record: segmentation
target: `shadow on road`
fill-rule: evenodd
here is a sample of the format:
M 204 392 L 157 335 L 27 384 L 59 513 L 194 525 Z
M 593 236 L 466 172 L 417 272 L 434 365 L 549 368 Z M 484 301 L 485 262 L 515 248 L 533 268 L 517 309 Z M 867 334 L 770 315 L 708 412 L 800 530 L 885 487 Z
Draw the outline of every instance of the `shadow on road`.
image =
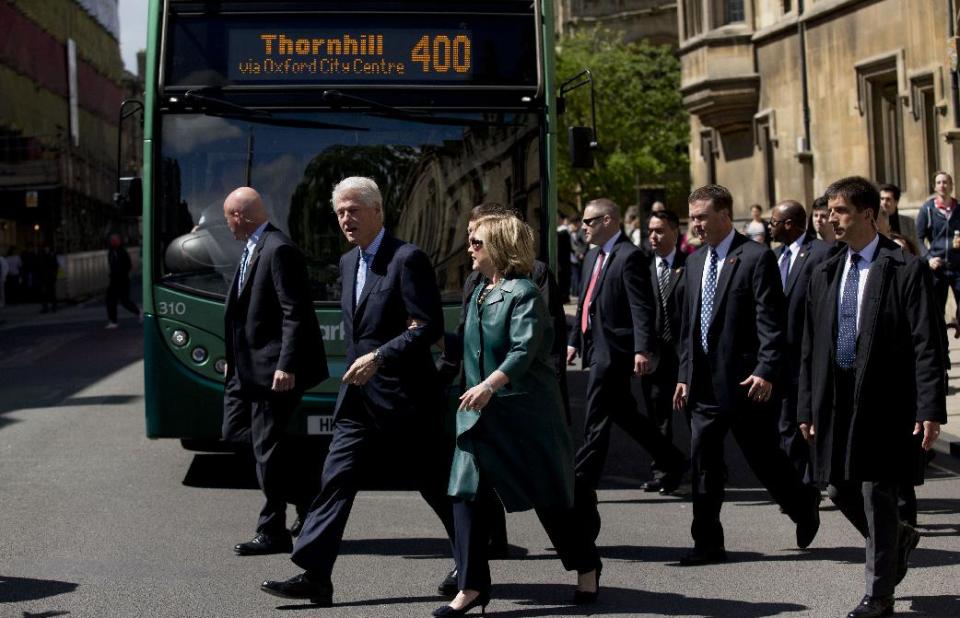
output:
M 954 595 L 942 595 L 938 596 L 924 596 L 902 597 L 897 599 L 897 601 L 910 603 L 910 608 L 914 615 L 925 616 L 935 616 L 939 617 L 948 616 L 956 616 L 960 615 L 960 596 Z
M 73 592 L 80 584 L 50 580 L 10 577 L 0 575 L 0 603 L 31 601 Z M 45 613 L 41 615 L 62 615 L 53 613 Z
M 195 455 L 183 480 L 183 485 L 190 487 L 205 488 L 236 489 L 259 489 L 254 461 L 251 456 L 229 453 L 203 453 Z

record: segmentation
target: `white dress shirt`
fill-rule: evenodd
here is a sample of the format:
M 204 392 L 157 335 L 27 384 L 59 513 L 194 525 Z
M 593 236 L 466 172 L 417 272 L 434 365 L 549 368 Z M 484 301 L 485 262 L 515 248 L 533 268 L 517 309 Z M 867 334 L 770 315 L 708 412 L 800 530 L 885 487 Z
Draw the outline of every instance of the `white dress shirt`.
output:
M 729 252 L 732 242 L 736 232 L 734 228 L 729 233 L 715 248 L 718 256 L 717 269 L 717 277 L 719 283 L 719 277 L 725 262 L 726 257 Z M 701 281 L 701 294 L 706 285 L 708 275 L 710 260 L 711 259 L 709 246 L 708 245 Z
M 847 252 L 839 288 L 837 300 L 837 310 L 839 315 L 842 299 L 843 292 L 851 264 L 850 258 L 854 253 L 858 253 L 861 257 L 857 265 L 859 273 L 857 307 L 857 328 L 859 332 L 862 305 L 864 297 L 864 293 L 871 265 L 874 260 L 876 251 L 879 243 L 879 235 L 876 235 L 871 242 L 866 245 L 861 251 L 856 252 L 849 248 Z

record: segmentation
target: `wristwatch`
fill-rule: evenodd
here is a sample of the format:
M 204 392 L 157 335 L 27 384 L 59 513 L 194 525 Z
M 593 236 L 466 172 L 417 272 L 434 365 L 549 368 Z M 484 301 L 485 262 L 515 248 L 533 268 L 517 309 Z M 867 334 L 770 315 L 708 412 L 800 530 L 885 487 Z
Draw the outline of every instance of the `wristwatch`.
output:
M 374 361 L 378 368 L 384 364 L 384 359 L 381 352 L 379 348 L 374 350 Z

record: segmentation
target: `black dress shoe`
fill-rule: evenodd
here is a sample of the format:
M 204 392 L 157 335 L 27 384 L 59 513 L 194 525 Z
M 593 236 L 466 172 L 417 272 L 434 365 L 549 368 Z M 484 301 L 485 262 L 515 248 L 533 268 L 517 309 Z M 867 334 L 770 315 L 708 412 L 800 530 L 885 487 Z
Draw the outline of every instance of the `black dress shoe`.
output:
M 896 579 L 896 584 L 899 585 L 905 577 L 909 566 L 909 558 L 912 552 L 917 546 L 920 540 L 920 533 L 913 527 L 904 523 L 899 536 L 898 545 L 898 557 Z
M 489 590 L 481 592 L 470 603 L 459 609 L 455 609 L 449 605 L 445 605 L 437 608 L 431 614 L 436 617 L 452 617 L 464 615 L 472 609 L 479 606 L 481 609 L 481 615 L 485 615 L 485 608 L 490 599 L 490 592 Z
M 302 531 L 303 523 L 303 517 L 298 516 L 294 521 L 289 530 L 291 537 L 298 537 Z
M 660 480 L 659 494 L 663 495 L 671 495 L 678 489 L 681 483 L 683 475 L 689 466 L 688 462 L 684 461 L 683 463 L 673 470 L 665 474 Z
M 679 562 L 680 566 L 700 566 L 718 563 L 722 563 L 727 561 L 727 556 L 724 549 L 718 549 L 704 550 L 695 548 L 693 551 L 681 557 Z
M 815 493 L 811 492 L 811 502 L 808 513 L 796 526 L 796 543 L 799 548 L 804 549 L 810 545 L 816 536 L 820 526 L 819 506 L 820 498 L 820 492 L 814 489 Z
M 238 544 L 234 546 L 234 552 L 240 556 L 263 555 L 281 553 L 290 553 L 292 550 L 292 542 L 289 536 L 276 537 L 258 533 L 252 540 L 247 542 Z
M 452 598 L 456 596 L 459 591 L 458 581 L 457 580 L 458 572 L 456 568 L 453 568 L 444 578 L 439 585 L 437 589 L 438 594 L 446 598 Z
M 858 606 L 847 615 L 847 618 L 875 618 L 893 615 L 894 600 L 893 597 L 874 597 L 867 594 L 862 600 Z
M 311 579 L 304 573 L 282 581 L 264 581 L 260 587 L 263 592 L 279 597 L 291 599 L 309 599 L 312 603 L 322 607 L 332 607 L 333 586 L 329 581 L 317 582 Z
M 600 591 L 600 578 L 602 571 L 602 564 L 598 564 L 596 568 L 596 587 L 595 591 L 589 591 L 575 590 L 572 600 L 573 604 L 578 605 L 594 604 L 598 599 Z
M 660 478 L 656 478 L 645 482 L 641 485 L 641 488 L 644 492 L 651 493 L 662 491 L 661 490 L 663 486 L 662 482 Z

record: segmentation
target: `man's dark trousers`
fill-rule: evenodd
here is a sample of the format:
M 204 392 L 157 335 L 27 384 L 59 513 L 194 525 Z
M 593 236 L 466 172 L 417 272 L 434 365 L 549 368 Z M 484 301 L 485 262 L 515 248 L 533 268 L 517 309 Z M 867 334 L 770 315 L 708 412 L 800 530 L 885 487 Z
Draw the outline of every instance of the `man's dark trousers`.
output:
M 889 597 L 894 595 L 898 562 L 899 534 L 904 527 L 900 521 L 898 505 L 898 481 L 848 481 L 838 480 L 831 483 L 833 489 L 829 492 L 831 499 L 866 540 L 866 594 L 877 597 Z M 854 406 L 854 390 L 855 374 L 853 370 L 835 367 L 835 395 L 836 427 L 844 429 L 836 435 L 848 435 L 850 421 L 849 414 Z M 832 469 L 843 470 L 842 461 L 840 466 Z
M 692 389 L 697 395 L 697 401 L 692 403 L 691 426 L 692 441 L 691 446 L 693 520 L 691 531 L 696 547 L 707 551 L 724 549 L 724 535 L 720 517 L 727 474 L 724 456 L 724 445 L 727 432 L 732 432 L 750 468 L 774 499 L 795 523 L 809 512 L 810 490 L 803 485 L 786 455 L 779 447 L 779 439 L 774 403 L 760 404 L 747 400 L 745 386 L 736 410 L 725 410 L 717 404 L 711 377 L 714 372 L 711 361 L 698 345 L 694 345 L 694 384 Z
M 445 493 L 451 465 L 451 450 L 444 447 L 449 443 L 443 435 L 442 422 L 434 416 L 424 415 L 422 419 L 402 416 L 377 415 L 364 404 L 362 396 L 352 387 L 353 392 L 347 395 L 350 399 L 343 404 L 341 415 L 335 422 L 333 436 L 322 474 L 321 489 L 311 505 L 300 535 L 297 539 L 291 559 L 317 581 L 329 581 L 338 554 L 344 531 L 361 479 L 374 462 L 373 457 L 381 461 L 381 465 L 408 466 L 422 496 L 441 520 L 450 540 L 455 535 L 451 502 Z
M 661 435 L 669 442 L 673 442 L 673 415 L 678 413 L 673 409 L 673 397 L 676 388 L 679 364 L 679 360 L 672 346 L 666 345 L 661 345 L 661 357 L 656 370 L 650 375 L 644 377 L 641 381 L 645 400 L 648 406 L 647 413 L 656 426 Z M 651 469 L 655 479 L 661 479 L 672 470 L 665 464 L 673 463 L 670 458 L 665 463 L 654 458 L 651 463 Z M 689 414 L 685 412 L 684 416 L 688 426 L 690 421 Z M 669 450 L 668 454 L 671 458 L 674 454 Z
M 273 537 L 286 536 L 286 508 L 288 503 L 294 504 L 298 515 L 302 517 L 316 492 L 313 483 L 304 482 L 304 476 L 315 480 L 315 475 L 298 467 L 301 460 L 298 441 L 284 433 L 294 411 L 301 401 L 302 393 L 298 390 L 282 393 L 252 389 L 245 391 L 235 373 L 227 382 L 224 394 L 224 415 L 222 433 L 225 440 L 234 443 L 252 445 L 258 482 L 266 500 L 258 518 L 257 532 Z

